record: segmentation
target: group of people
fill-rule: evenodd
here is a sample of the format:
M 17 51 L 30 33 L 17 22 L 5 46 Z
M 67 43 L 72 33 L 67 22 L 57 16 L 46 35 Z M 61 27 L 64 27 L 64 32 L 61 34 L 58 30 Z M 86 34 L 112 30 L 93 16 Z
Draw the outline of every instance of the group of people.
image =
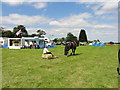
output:
M 29 45 L 27 41 L 25 41 L 25 43 L 24 48 L 28 48 L 33 49 L 31 48 L 37 49 L 38 47 L 37 43 L 33 41 L 29 42 Z
M 30 41 L 30 50 L 32 48 L 37 49 L 38 46 L 37 43 L 32 41 L 31 43 Z

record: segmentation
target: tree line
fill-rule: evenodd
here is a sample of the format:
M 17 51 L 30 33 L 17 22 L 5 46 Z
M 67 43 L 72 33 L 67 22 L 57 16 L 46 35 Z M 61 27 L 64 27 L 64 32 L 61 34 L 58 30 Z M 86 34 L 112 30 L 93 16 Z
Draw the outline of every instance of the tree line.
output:
M 15 27 L 14 26 L 13 31 L 9 30 L 4 30 L 4 28 L 2 27 L 0 27 L 0 37 L 16 38 L 19 37 L 17 38 L 26 37 L 35 37 L 33 36 L 45 37 L 42 35 L 46 35 L 46 32 L 45 31 L 40 29 L 38 30 L 37 31 L 38 34 L 33 34 L 29 35 L 27 31 L 25 26 L 23 25 L 19 25 Z M 79 40 L 81 42 L 87 42 L 87 36 L 85 30 L 81 29 L 83 30 L 80 30 L 79 36 L 77 39 L 77 36 L 73 35 L 71 32 L 67 33 L 67 37 L 57 38 L 56 38 L 52 41 L 57 42 L 63 42 L 74 41 Z
M 18 25 L 18 26 L 13 28 L 13 31 L 9 30 L 4 30 L 4 28 L 2 27 L 0 27 L 0 37 L 4 37 L 13 38 L 19 37 L 17 38 L 26 37 L 32 37 L 36 36 L 43 37 L 41 36 L 46 34 L 45 31 L 40 29 L 38 30 L 37 31 L 38 34 L 33 34 L 29 35 L 27 31 L 25 26 L 23 25 Z M 17 35 L 17 33 L 18 33 L 18 34 Z
M 57 38 L 56 38 L 52 41 L 57 42 L 62 42 L 60 43 L 65 42 L 72 41 L 70 42 L 79 40 L 81 42 L 88 42 L 87 37 L 85 30 L 81 29 L 79 35 L 78 39 L 76 35 L 75 37 L 70 31 L 67 35 L 67 37 Z

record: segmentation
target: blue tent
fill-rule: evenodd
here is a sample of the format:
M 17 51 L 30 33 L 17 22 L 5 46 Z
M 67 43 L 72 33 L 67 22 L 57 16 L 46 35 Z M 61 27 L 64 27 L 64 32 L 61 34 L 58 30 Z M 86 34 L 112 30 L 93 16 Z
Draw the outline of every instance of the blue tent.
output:
M 95 46 L 95 42 L 92 42 L 92 46 Z
M 8 48 L 8 44 L 4 44 L 3 46 L 2 44 L 2 48 Z
M 103 43 L 102 42 L 101 47 L 104 47 L 106 45 Z
M 100 46 L 100 42 L 97 42 L 96 45 L 96 47 L 99 47 Z

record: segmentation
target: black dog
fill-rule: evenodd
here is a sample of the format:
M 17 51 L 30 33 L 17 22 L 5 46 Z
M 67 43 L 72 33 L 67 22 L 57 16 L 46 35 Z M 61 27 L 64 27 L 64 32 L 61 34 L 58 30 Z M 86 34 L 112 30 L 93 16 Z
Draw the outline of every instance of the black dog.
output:
M 65 45 L 64 51 L 64 55 L 67 55 L 70 49 L 72 49 L 72 53 L 69 55 L 75 55 L 75 51 L 77 46 L 79 46 L 79 42 L 77 41 L 73 41 L 75 42 L 70 42 Z

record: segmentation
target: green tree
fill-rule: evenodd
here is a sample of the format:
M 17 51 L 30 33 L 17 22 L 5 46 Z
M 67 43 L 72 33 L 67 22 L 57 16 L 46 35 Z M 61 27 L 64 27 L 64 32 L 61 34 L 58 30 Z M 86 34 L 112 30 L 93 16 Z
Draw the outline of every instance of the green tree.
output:
M 54 42 L 58 42 L 58 38 L 56 38 L 52 41 Z
M 79 41 L 82 42 L 87 42 L 87 36 L 85 30 L 81 29 L 79 36 Z
M 62 42 L 63 42 L 67 39 L 63 37 L 61 38 Z
M 34 37 L 38 35 L 36 34 L 30 34 L 32 35 L 28 35 L 28 37 Z
M 66 41 L 76 41 L 77 39 L 78 38 L 71 33 L 68 33 L 66 39 Z
M 113 44 L 115 43 L 111 41 L 107 44 Z
M 2 27 L 0 27 L 0 31 L 3 31 L 5 29 Z
M 2 27 L 0 27 L 0 36 L 1 38 L 4 31 L 4 28 Z
M 97 40 L 94 40 L 94 42 L 97 42 Z
M 88 43 L 92 43 L 94 41 L 88 41 Z
M 97 38 L 97 42 L 100 42 L 99 38 L 98 40 Z
M 6 37 L 10 38 L 14 37 L 13 31 L 12 33 L 10 30 L 6 30 L 8 31 L 3 31 L 2 33 L 2 37 Z
M 13 28 L 13 31 L 14 37 L 24 37 L 28 36 L 28 33 L 24 25 L 18 25 L 18 26 Z M 23 32 L 21 33 L 17 36 L 16 33 L 20 30 Z
M 40 29 L 38 31 L 37 29 L 38 36 L 41 37 L 43 36 L 41 35 L 46 35 L 46 32 Z
M 13 29 L 13 33 L 15 36 L 18 31 L 19 31 L 17 27 L 14 27 Z
M 59 38 L 58 41 L 62 43 L 65 42 L 66 39 L 63 37 L 61 38 Z

